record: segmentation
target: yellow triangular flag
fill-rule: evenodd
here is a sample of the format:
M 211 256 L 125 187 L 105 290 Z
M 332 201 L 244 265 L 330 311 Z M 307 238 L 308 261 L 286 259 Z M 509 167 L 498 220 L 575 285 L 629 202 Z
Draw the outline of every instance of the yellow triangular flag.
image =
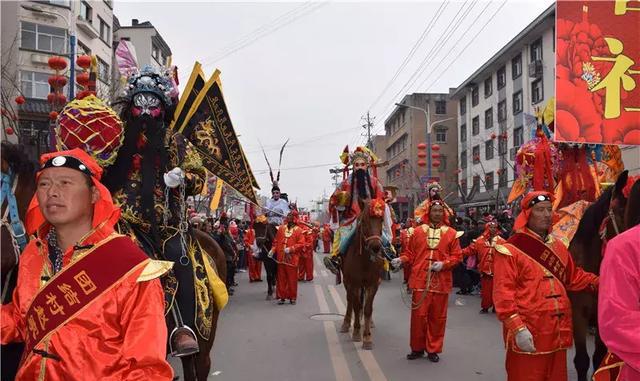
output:
M 215 211 L 218 207 L 221 198 L 224 181 L 218 178 L 217 180 L 215 189 L 214 194 L 211 199 L 210 208 L 211 211 Z

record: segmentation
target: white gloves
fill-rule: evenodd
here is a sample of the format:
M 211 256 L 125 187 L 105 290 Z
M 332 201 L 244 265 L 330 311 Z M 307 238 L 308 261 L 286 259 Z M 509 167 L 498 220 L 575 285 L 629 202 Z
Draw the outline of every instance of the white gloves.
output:
M 431 263 L 429 270 L 434 272 L 438 272 L 442 270 L 443 268 L 443 262 L 439 261 L 438 261 Z
M 287 248 L 284 249 L 284 253 L 287 254 L 289 254 L 291 251 L 291 249 L 287 247 Z
M 272 248 L 268 253 L 268 255 L 267 253 L 268 258 L 273 258 L 274 252 L 274 251 Z
M 393 258 L 391 261 L 391 263 L 392 267 L 396 268 L 402 265 L 402 261 L 401 258 L 397 257 L 399 258 Z
M 533 337 L 530 331 L 526 328 L 523 330 L 518 332 L 515 337 L 516 343 L 521 350 L 525 352 L 535 352 L 536 350 L 535 345 L 534 347 Z
M 176 167 L 171 170 L 163 175 L 164 181 L 167 187 L 171 188 L 175 188 L 179 186 L 182 182 L 185 176 L 185 172 L 178 167 Z

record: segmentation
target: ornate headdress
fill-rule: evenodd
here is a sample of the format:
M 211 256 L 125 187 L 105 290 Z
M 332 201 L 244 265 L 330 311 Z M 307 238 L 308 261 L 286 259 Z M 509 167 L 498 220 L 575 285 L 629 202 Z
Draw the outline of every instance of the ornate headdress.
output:
M 157 70 L 150 66 L 145 67 L 129 76 L 126 86 L 121 98 L 129 104 L 135 95 L 141 93 L 151 93 L 157 96 L 163 102 L 165 107 L 171 106 L 178 97 L 178 91 L 173 82 L 170 71 L 166 69 Z
M 283 156 L 284 150 L 286 146 L 290 139 L 287 139 L 280 149 L 278 167 L 278 171 L 276 176 L 274 176 L 272 168 L 265 152 L 264 147 L 261 147 L 263 152 L 264 157 L 267 163 L 269 170 L 270 177 L 272 184 L 272 192 L 276 190 L 280 191 L 279 185 L 280 177 L 280 169 Z
M 368 163 L 371 168 L 372 168 L 374 177 L 377 177 L 377 170 L 376 163 L 378 159 L 374 153 L 368 148 L 363 146 L 359 146 L 350 154 L 348 144 L 343 150 L 340 156 L 341 162 L 345 165 L 344 172 L 345 179 L 348 175 L 348 171 L 349 165 L 352 165 L 355 161 L 359 159 L 363 160 Z

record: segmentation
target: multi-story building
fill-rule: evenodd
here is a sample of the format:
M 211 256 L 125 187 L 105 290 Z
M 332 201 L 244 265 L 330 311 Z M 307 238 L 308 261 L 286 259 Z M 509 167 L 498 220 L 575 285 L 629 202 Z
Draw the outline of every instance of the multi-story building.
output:
M 48 59 L 54 55 L 70 57 L 71 35 L 76 37 L 76 55 L 89 54 L 96 56 L 98 65 L 98 74 L 97 91 L 99 96 L 107 98 L 109 94 L 111 75 L 110 67 L 112 60 L 112 32 L 113 6 L 110 0 L 96 1 L 58 0 L 40 1 L 0 1 L 2 17 L 2 90 L 4 107 L 20 94 L 27 100 L 16 109 L 19 120 L 19 132 L 22 142 L 33 157 L 48 150 L 50 125 L 49 116 L 52 107 L 47 103 L 47 96 L 52 90 L 47 80 L 54 72 L 48 65 Z M 73 84 L 67 83 L 63 93 L 68 97 L 68 87 Z M 69 78 L 69 64 L 63 73 Z M 82 70 L 76 67 L 76 73 Z
M 504 204 L 515 176 L 513 164 L 517 150 L 522 144 L 530 139 L 535 131 L 535 107 L 543 108 L 554 95 L 555 71 L 555 5 L 552 5 L 539 16 L 452 92 L 450 96 L 458 102 L 457 119 L 459 130 L 458 139 L 460 192 L 464 196 L 466 212 L 476 210 L 482 212 L 494 210 L 499 205 Z
M 386 141 L 386 160 L 389 164 L 379 174 L 384 184 L 398 188 L 397 202 L 395 205 L 397 218 L 402 221 L 412 216 L 414 210 L 424 197 L 424 187 L 430 179 L 438 181 L 444 188 L 444 193 L 448 200 L 453 200 L 457 193 L 457 180 L 455 172 L 457 165 L 457 127 L 455 102 L 450 101 L 448 94 L 435 94 L 414 93 L 405 96 L 399 104 L 411 107 L 397 106 L 385 121 Z M 430 142 L 441 146 L 438 152 L 440 165 L 431 169 L 431 175 L 429 179 L 429 165 L 419 166 L 420 161 L 429 162 L 429 157 L 421 158 L 417 155 L 428 150 L 419 150 L 418 145 L 429 141 L 427 134 L 428 125 L 432 127 Z

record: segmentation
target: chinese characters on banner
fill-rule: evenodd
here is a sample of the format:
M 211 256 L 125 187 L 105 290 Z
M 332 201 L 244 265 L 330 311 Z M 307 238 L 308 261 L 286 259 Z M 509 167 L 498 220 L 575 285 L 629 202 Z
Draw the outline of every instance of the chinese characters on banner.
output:
M 628 0 L 590 1 L 558 0 L 556 11 L 556 100 L 555 141 L 588 143 L 640 145 L 640 1 Z

